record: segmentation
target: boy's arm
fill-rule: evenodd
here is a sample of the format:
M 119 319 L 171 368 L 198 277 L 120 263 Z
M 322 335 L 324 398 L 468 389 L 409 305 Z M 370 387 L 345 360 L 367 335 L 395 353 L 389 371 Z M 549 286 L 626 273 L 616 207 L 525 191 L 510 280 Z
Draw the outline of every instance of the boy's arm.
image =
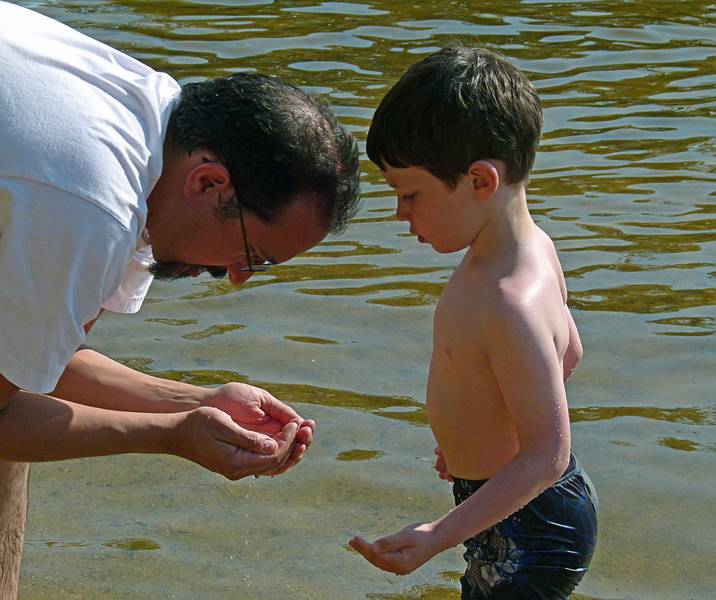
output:
M 472 496 L 445 516 L 433 522 L 409 527 L 399 533 L 369 544 L 361 538 L 351 539 L 351 545 L 379 568 L 399 574 L 409 573 L 441 551 L 457 545 L 499 522 L 520 509 L 557 480 L 568 466 L 570 447 L 569 419 L 561 365 L 544 312 L 517 301 L 508 303 L 487 320 L 479 336 L 484 340 L 491 367 L 518 435 L 520 449 L 517 455 Z

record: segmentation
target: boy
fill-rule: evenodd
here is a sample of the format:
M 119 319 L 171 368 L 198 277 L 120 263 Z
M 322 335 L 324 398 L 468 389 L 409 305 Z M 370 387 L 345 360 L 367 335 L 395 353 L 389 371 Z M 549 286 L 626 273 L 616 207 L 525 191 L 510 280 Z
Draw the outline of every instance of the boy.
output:
M 442 478 L 452 481 L 457 508 L 433 522 L 415 525 L 370 544 L 358 536 L 349 543 L 376 567 L 399 574 L 409 573 L 445 549 L 464 543 L 467 569 L 461 580 L 463 599 L 566 599 L 585 573 L 596 544 L 596 493 L 570 451 L 570 426 L 564 383 L 583 354 L 576 326 L 566 304 L 567 292 L 553 242 L 533 223 L 527 207 L 525 187 L 541 134 L 542 114 L 537 92 L 518 69 L 491 51 L 452 45 L 413 65 L 380 103 L 368 134 L 367 151 L 397 195 L 397 219 L 409 222 L 410 231 L 441 254 L 468 249 L 441 297 L 434 317 L 434 343 L 427 388 L 427 412 L 438 445 L 436 467 Z

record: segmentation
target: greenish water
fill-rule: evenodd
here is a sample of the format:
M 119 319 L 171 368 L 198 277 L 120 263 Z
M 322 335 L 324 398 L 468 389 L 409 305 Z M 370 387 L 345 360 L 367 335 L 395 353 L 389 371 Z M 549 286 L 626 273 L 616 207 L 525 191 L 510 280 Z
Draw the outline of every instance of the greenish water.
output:
M 545 134 L 529 190 L 533 216 L 558 244 L 586 354 L 569 387 L 575 449 L 598 487 L 601 504 L 600 542 L 592 567 L 579 589 L 579 600 L 713 599 L 716 588 L 716 493 L 711 477 L 716 471 L 716 395 L 712 388 L 716 342 L 716 171 L 714 167 L 716 120 L 716 4 L 706 1 L 401 1 L 347 2 L 205 0 L 45 1 L 19 1 L 65 22 L 185 81 L 242 70 L 272 73 L 326 96 L 363 144 L 373 107 L 407 66 L 452 37 L 501 50 L 527 72 L 539 89 L 545 108 Z M 345 546 L 351 535 L 379 536 L 444 513 L 451 505 L 450 489 L 432 471 L 433 444 L 423 407 L 433 307 L 460 255 L 440 256 L 417 244 L 393 217 L 394 201 L 376 171 L 366 160 L 363 175 L 364 207 L 347 232 L 238 289 L 206 279 L 154 285 L 142 312 L 132 317 L 105 316 L 94 329 L 90 343 L 112 356 L 154 374 L 209 385 L 237 379 L 263 386 L 319 422 L 316 444 L 299 468 L 279 478 L 229 482 L 177 458 L 126 456 L 34 466 L 21 599 L 205 598 L 210 599 L 457 599 L 462 563 L 459 549 L 447 552 L 403 579 L 377 571 Z

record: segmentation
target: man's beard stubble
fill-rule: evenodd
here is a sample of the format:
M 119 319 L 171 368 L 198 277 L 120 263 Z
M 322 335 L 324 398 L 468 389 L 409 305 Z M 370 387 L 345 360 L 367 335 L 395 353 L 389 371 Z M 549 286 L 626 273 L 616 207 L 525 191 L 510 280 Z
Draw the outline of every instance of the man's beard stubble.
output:
M 222 267 L 199 265 L 195 265 L 178 262 L 166 261 L 154 262 L 146 268 L 156 279 L 163 280 L 172 280 L 190 277 L 194 277 L 201 273 L 206 271 L 214 278 L 219 279 L 224 278 L 227 274 L 227 269 Z

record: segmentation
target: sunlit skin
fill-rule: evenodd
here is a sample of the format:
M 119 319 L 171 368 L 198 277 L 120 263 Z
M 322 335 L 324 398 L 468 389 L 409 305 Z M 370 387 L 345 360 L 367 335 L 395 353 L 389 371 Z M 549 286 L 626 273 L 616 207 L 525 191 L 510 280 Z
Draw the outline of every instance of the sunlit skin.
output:
M 435 466 L 440 478 L 449 481 L 453 477 L 489 481 L 461 505 L 433 521 L 409 526 L 399 532 L 370 543 L 362 537 L 354 537 L 349 544 L 378 568 L 398 574 L 408 574 L 441 551 L 458 545 L 517 511 L 559 478 L 569 461 L 570 433 L 564 381 L 581 357 L 580 339 L 566 304 L 566 287 L 553 242 L 534 224 L 527 208 L 524 184 L 505 184 L 505 164 L 498 160 L 474 162 L 453 189 L 421 167 L 386 168 L 383 175 L 397 195 L 397 218 L 407 223 L 420 242 L 429 244 L 439 253 L 468 249 L 441 296 L 435 312 L 433 349 L 427 386 L 427 415 L 438 444 Z
M 249 262 L 278 264 L 286 261 L 318 244 L 327 235 L 328 229 L 322 222 L 313 198 L 305 195 L 298 196 L 274 222 L 266 224 L 248 211 L 242 212 L 251 257 L 247 257 L 239 218 L 219 219 L 215 212 L 220 202 L 234 197 L 236 193 L 227 169 L 211 153 L 198 151 L 190 155 L 165 150 L 165 159 L 169 167 L 148 198 L 149 210 L 147 228 L 156 264 L 155 269 L 168 278 L 196 276 L 206 270 L 216 277 L 227 275 L 234 286 L 244 284 L 254 273 L 245 270 Z M 283 467 L 267 473 L 274 475 L 282 472 L 300 460 L 311 442 L 315 426 L 313 421 L 305 421 L 293 413 L 300 426 L 291 458 Z M 265 424 L 257 423 L 249 429 L 275 436 L 280 434 L 274 424 L 284 425 L 286 420 L 270 420 Z M 238 422 L 236 411 L 245 411 L 234 398 L 233 402 L 217 402 Z M 269 406 L 275 409 L 278 404 L 274 400 Z M 266 391 L 253 388 L 269 396 Z
M 24 392 L 0 375 L 0 460 L 34 462 L 133 452 L 165 452 L 182 456 L 233 480 L 251 475 L 276 475 L 297 464 L 312 441 L 316 423 L 305 419 L 265 390 L 236 382 L 210 389 L 158 378 L 130 369 L 91 349 L 82 347 L 72 357 L 54 391 L 46 395 Z M 245 212 L 246 241 L 238 219 L 218 219 L 214 210 L 220 200 L 233 197 L 234 191 L 227 170 L 208 153 L 186 154 L 167 152 L 161 177 L 149 197 L 147 226 L 155 258 L 160 264 L 175 263 L 192 275 L 200 267 L 226 271 L 235 286 L 246 282 L 254 273 L 242 271 L 248 264 L 245 240 L 255 262 L 282 263 L 320 242 L 327 233 L 312 197 L 299 195 L 273 223 L 267 224 Z M 19 435 L 26 423 L 33 423 L 33 436 Z M 88 332 L 94 320 L 85 326 Z
M 148 199 L 149 211 L 147 225 L 154 258 L 158 265 L 174 265 L 174 277 L 185 275 L 194 276 L 205 270 L 214 271 L 216 276 L 226 272 L 234 285 L 239 285 L 247 281 L 253 273 L 240 270 L 247 267 L 250 259 L 246 256 L 240 224 L 238 218 L 218 219 L 215 210 L 221 201 L 231 199 L 236 194 L 227 169 L 208 152 L 198 151 L 189 156 L 167 152 L 165 159 L 173 164 L 168 176 L 160 180 Z M 322 225 L 315 204 L 310 196 L 299 196 L 274 223 L 266 224 L 248 211 L 244 211 L 244 219 L 251 252 L 255 261 L 267 261 L 274 264 L 284 262 L 316 245 L 327 235 L 328 229 Z

